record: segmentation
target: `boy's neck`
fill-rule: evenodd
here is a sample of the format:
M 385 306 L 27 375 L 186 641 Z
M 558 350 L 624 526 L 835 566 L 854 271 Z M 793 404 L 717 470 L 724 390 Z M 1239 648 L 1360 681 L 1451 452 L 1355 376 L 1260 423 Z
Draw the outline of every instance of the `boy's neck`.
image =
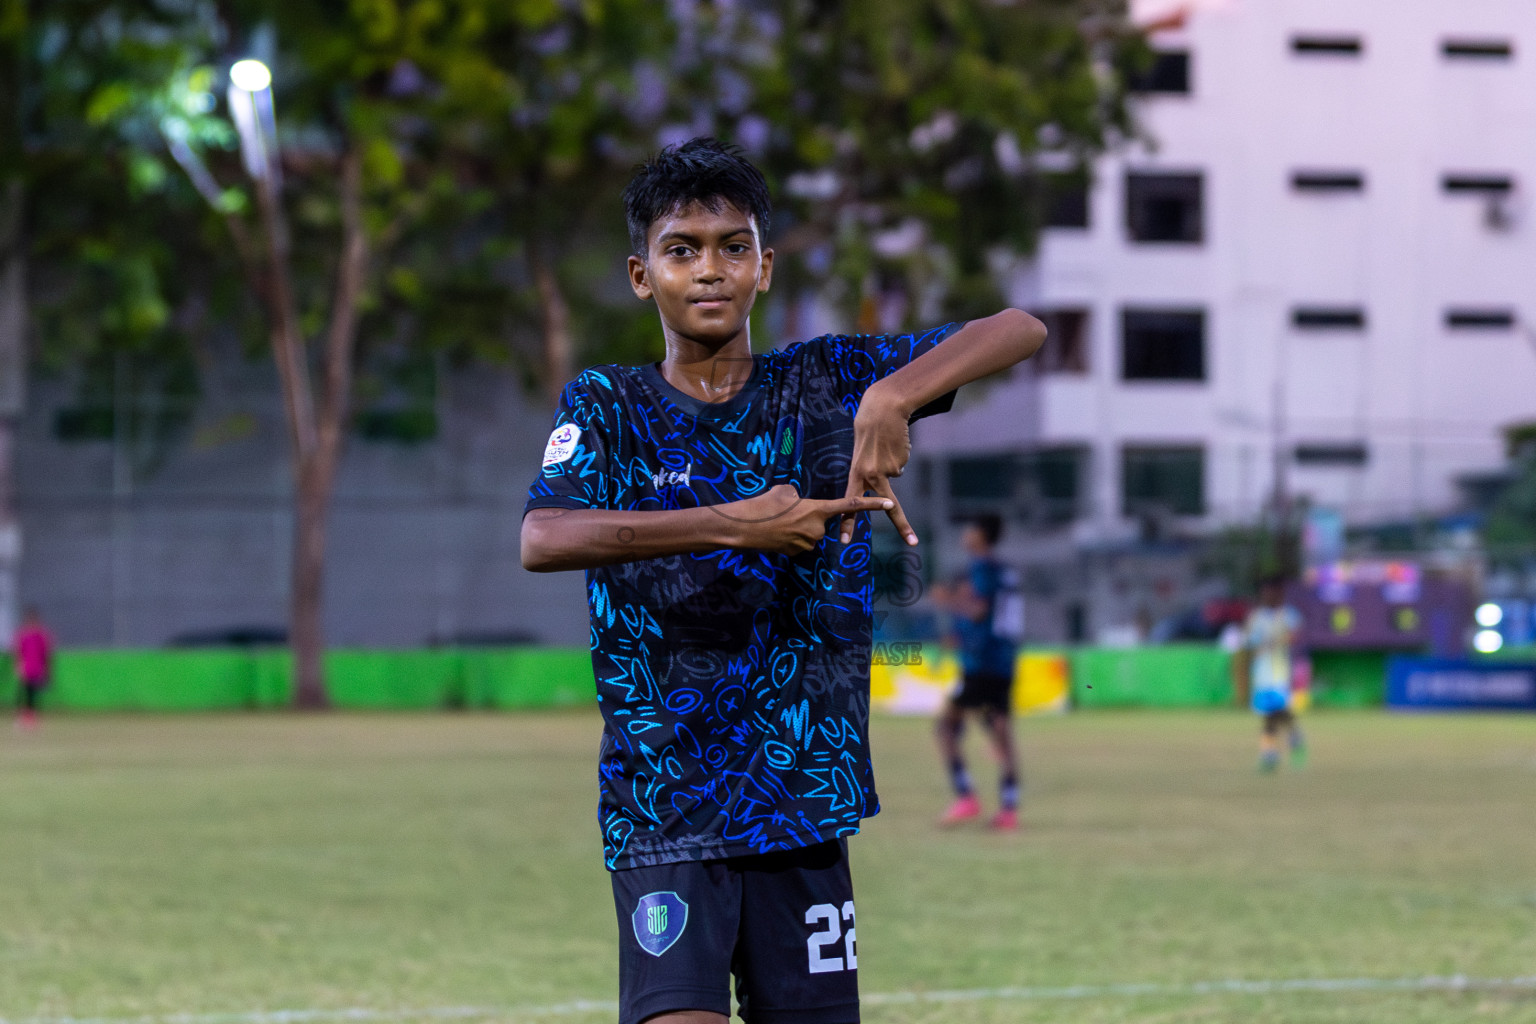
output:
M 726 401 L 740 391 L 750 377 L 753 367 L 749 327 L 743 324 L 742 329 L 717 348 L 703 342 L 666 332 L 666 355 L 659 368 L 664 379 L 675 388 L 702 401 L 712 403 Z

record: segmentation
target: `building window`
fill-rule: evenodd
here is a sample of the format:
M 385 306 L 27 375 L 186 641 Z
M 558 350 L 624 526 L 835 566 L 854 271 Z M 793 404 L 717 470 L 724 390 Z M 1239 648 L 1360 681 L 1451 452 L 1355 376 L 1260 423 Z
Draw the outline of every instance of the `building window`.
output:
M 1201 515 L 1205 512 L 1204 467 L 1204 450 L 1197 446 L 1159 447 L 1127 446 L 1122 452 L 1122 512 L 1127 516 L 1152 514 Z
M 1007 453 L 998 455 L 950 459 L 948 469 L 948 488 L 950 499 L 961 502 L 980 502 L 992 504 L 1010 501 L 1013 496 L 1015 471 L 1013 454 Z
M 1122 379 L 1129 381 L 1203 381 L 1205 377 L 1205 316 L 1200 310 L 1169 310 L 1127 309 L 1122 312 Z
M 1353 36 L 1296 35 L 1291 39 L 1292 52 L 1299 55 L 1318 55 L 1359 56 L 1363 50 L 1363 41 L 1359 36 Z
M 1310 466 L 1361 467 L 1368 462 L 1368 448 L 1363 442 L 1303 442 L 1296 445 L 1294 451 L 1294 459 L 1297 464 Z
M 1298 307 L 1292 311 L 1292 327 L 1303 330 L 1363 330 L 1366 325 L 1366 315 L 1364 310 L 1356 307 Z
M 1037 523 L 1064 524 L 1078 517 L 1081 511 L 1088 452 L 1084 447 L 1064 446 L 948 460 L 949 497 L 959 515 L 983 511 L 1003 514 Z
M 1508 309 L 1489 309 L 1457 308 L 1448 310 L 1445 315 L 1446 328 L 1455 329 L 1508 330 L 1516 325 L 1515 311 Z
M 1156 52 L 1150 65 L 1129 75 L 1127 81 L 1127 88 L 1134 93 L 1190 94 L 1190 55 L 1188 51 L 1167 50 Z
M 1089 227 L 1089 181 L 1086 173 L 1081 172 L 1045 173 L 1039 180 L 1039 194 L 1041 225 L 1047 228 L 1076 228 L 1085 229 Z
M 1442 187 L 1445 192 L 1454 194 L 1489 195 L 1498 196 L 1512 192 L 1514 185 L 1513 179 L 1506 175 L 1448 173 L 1442 178 Z
M 1089 310 L 1083 309 L 1052 309 L 1037 314 L 1049 331 L 1044 345 L 1031 361 L 1040 372 L 1053 373 L 1084 373 L 1089 369 L 1088 347 Z
M 1127 175 L 1126 184 L 1127 227 L 1130 238 L 1137 242 L 1199 243 L 1203 241 L 1203 199 L 1202 176 L 1198 173 L 1163 174 L 1134 172 Z
M 1060 524 L 1070 522 L 1081 514 L 1088 450 L 1081 447 L 1054 447 L 1021 453 L 1016 462 L 1017 481 L 1015 493 L 1018 517 L 1037 522 Z
M 1358 172 L 1348 171 L 1297 171 L 1292 174 L 1291 182 L 1293 190 L 1305 192 L 1358 192 L 1364 189 L 1364 175 Z
M 1506 39 L 1448 39 L 1442 42 L 1442 55 L 1449 59 L 1494 60 L 1507 60 L 1513 58 L 1513 43 Z

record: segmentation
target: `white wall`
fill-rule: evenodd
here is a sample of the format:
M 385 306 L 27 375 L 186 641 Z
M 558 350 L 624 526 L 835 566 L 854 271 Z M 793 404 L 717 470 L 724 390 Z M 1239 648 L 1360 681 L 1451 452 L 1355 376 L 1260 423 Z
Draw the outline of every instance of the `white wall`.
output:
M 1361 522 L 1447 509 L 1457 501 L 1456 476 L 1502 464 L 1501 426 L 1536 416 L 1536 236 L 1536 3 L 1531 0 L 1230 0 L 1196 8 L 1183 27 L 1154 33 L 1154 45 L 1192 52 L 1192 94 L 1144 98 L 1140 115 L 1153 145 L 1132 144 L 1097 166 L 1090 229 L 1047 231 L 1036 267 L 1020 281 L 1016 300 L 1035 306 L 1086 306 L 1092 310 L 1091 372 L 1040 381 L 1038 427 L 1043 443 L 1084 442 L 1093 446 L 1093 522 L 1100 535 L 1119 533 L 1119 452 L 1123 443 L 1202 443 L 1206 448 L 1206 494 L 1212 521 L 1252 517 L 1271 490 L 1277 441 L 1364 441 L 1370 457 L 1364 468 L 1289 466 L 1291 486 Z M 1207 380 L 1203 383 L 1122 382 L 1119 378 L 1119 314 L 1127 304 L 1198 306 L 1207 310 Z M 1198 245 L 1128 243 L 1122 202 L 1126 169 L 1200 170 L 1205 180 L 1205 243 Z M 1444 194 L 1440 177 L 1455 171 L 1511 174 L 1520 211 L 1510 231 L 1488 229 L 1482 199 Z M 1363 306 L 1369 319 L 1365 331 L 1307 332 L 1289 326 L 1295 305 Z M 1446 331 L 1442 318 L 1452 305 L 1514 308 L 1525 331 Z M 1294 170 L 1360 170 L 1367 180 L 1363 193 L 1323 194 L 1292 191 Z M 1360 57 L 1294 55 L 1289 42 L 1295 33 L 1361 35 L 1365 47 Z M 1510 38 L 1512 60 L 1448 60 L 1440 52 L 1444 37 Z M 958 448 L 979 430 L 962 419 L 918 436 L 928 451 Z

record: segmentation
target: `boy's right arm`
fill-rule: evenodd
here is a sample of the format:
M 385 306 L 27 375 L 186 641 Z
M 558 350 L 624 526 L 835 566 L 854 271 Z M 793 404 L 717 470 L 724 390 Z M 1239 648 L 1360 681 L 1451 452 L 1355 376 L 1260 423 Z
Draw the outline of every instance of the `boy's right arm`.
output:
M 892 508 L 891 499 L 878 497 L 847 497 L 828 500 L 802 499 L 793 485 L 782 484 L 756 496 L 723 505 L 674 510 L 632 511 L 543 507 L 528 510 L 521 527 L 521 560 L 525 569 L 541 572 L 572 570 L 673 555 L 732 548 L 794 555 L 811 549 L 825 537 L 828 521 L 842 516 Z

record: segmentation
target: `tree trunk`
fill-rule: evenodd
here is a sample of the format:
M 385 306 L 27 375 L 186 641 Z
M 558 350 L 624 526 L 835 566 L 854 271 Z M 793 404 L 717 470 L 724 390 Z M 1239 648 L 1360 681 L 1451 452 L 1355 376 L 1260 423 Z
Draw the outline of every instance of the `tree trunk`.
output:
M 530 243 L 530 261 L 532 274 L 539 299 L 542 339 L 543 370 L 545 390 L 551 405 L 556 404 L 563 388 L 575 375 L 574 341 L 570 330 L 570 310 L 548 251 L 539 242 Z
M 24 407 L 27 364 L 25 339 L 28 320 L 24 226 L 24 189 L 21 181 L 15 178 L 0 189 L 0 643 L 8 644 L 19 621 L 19 576 L 21 545 L 20 523 L 15 502 L 14 458 L 17 429 Z
M 290 641 L 293 658 L 295 707 L 316 711 L 329 706 L 323 663 L 325 644 L 323 625 L 324 571 L 329 506 L 334 484 L 334 467 L 327 468 L 319 458 L 311 457 L 298 470 L 296 483 L 290 602 Z
M 314 405 L 314 434 L 312 447 L 304 453 L 297 468 L 291 630 L 295 667 L 295 703 L 300 708 L 328 707 L 323 668 L 323 586 L 328 519 L 349 416 L 358 309 L 368 260 L 367 240 L 362 221 L 361 161 L 354 152 L 344 156 L 341 171 L 341 196 L 343 243 L 325 348 L 322 389 Z
M 300 332 L 291 279 L 286 224 L 270 177 L 256 183 L 269 260 L 265 291 L 271 321 L 270 336 L 288 421 L 295 478 L 295 497 L 289 629 L 294 672 L 294 703 L 300 709 L 319 709 L 330 706 L 324 672 L 324 578 L 328 519 L 349 413 L 358 306 L 369 256 L 362 216 L 361 161 L 355 152 L 343 155 L 340 178 L 343 239 L 324 355 L 322 388 L 317 396 L 311 381 L 308 348 Z

